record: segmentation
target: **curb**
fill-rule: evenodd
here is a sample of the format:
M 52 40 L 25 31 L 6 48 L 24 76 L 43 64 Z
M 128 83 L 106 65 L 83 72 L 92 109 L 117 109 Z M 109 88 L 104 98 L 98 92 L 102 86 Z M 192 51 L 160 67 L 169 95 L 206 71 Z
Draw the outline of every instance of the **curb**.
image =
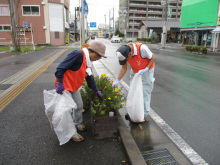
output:
M 131 165 L 147 165 L 137 145 L 128 129 L 119 111 L 116 111 L 116 112 L 118 116 L 119 125 L 118 127 L 120 136 L 124 147 L 129 160 Z M 97 75 L 98 75 L 96 68 L 92 64 L 92 69 L 94 74 Z M 106 66 L 102 63 L 104 67 Z M 112 76 L 114 76 L 113 74 Z

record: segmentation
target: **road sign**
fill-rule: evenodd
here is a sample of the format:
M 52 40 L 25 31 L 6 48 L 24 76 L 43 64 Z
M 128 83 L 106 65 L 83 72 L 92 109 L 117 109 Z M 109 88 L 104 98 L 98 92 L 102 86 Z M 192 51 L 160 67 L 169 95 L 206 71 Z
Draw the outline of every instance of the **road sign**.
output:
M 30 27 L 29 26 L 27 22 L 24 22 L 24 27 L 26 28 Z
M 96 28 L 96 22 L 90 22 L 90 27 L 92 28 Z
M 86 1 L 86 0 L 83 1 L 84 5 L 84 13 L 87 14 L 88 14 L 88 5 Z M 82 6 L 80 9 L 80 12 L 82 12 Z
M 168 9 L 167 14 L 170 19 L 172 16 L 172 9 L 169 5 Z

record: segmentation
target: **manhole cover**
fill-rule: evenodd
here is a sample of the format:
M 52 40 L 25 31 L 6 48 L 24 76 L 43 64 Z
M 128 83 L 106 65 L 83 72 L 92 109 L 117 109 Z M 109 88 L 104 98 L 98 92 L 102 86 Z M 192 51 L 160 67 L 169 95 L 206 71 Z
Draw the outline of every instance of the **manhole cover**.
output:
M 176 161 L 167 149 L 163 149 L 159 150 L 155 150 L 143 152 L 142 154 L 145 160 L 148 165 L 178 165 L 178 163 Z

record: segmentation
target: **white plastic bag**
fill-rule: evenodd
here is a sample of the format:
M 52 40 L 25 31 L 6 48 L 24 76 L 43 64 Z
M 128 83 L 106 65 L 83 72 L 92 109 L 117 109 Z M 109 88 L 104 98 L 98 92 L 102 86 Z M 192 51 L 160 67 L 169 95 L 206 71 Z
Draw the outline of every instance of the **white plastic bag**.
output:
M 137 123 L 145 121 L 144 120 L 144 106 L 143 93 L 142 80 L 142 76 L 138 74 L 135 74 L 135 75 L 130 85 L 130 86 L 127 98 L 126 104 L 126 108 L 131 120 L 132 121 Z
M 70 140 L 71 138 L 77 134 L 77 131 L 72 116 L 73 110 L 77 108 L 75 101 L 72 99 L 71 94 L 67 91 L 63 91 L 63 95 L 58 94 L 55 89 L 53 90 L 48 90 L 50 91 L 45 90 L 43 91 L 44 97 L 45 112 L 50 122 L 53 126 L 55 132 L 59 140 L 60 144 L 60 145 L 64 144 Z

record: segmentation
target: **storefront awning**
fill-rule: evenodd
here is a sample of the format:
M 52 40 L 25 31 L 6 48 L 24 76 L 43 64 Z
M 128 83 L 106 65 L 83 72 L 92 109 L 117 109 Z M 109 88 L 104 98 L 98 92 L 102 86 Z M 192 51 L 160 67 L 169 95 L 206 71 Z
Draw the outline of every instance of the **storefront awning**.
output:
M 213 33 L 220 33 L 220 26 L 219 26 L 215 28 L 212 32 Z
M 149 28 L 163 28 L 164 24 L 164 21 L 142 21 L 141 25 L 144 25 Z M 167 27 L 174 28 L 180 28 L 180 22 L 178 21 L 167 21 L 166 24 Z

